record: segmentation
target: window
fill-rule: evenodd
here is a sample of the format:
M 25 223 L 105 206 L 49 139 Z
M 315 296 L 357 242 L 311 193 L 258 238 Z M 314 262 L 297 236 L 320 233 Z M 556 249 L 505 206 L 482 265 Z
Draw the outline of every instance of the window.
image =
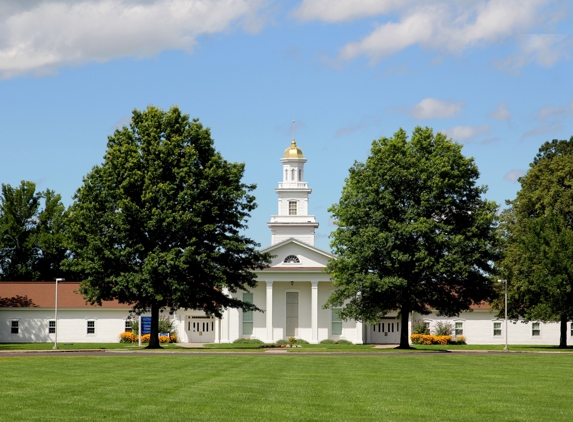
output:
M 125 324 L 124 331 L 127 332 L 132 332 L 132 321 L 131 319 L 127 319 L 125 320 Z
M 253 311 L 243 311 L 243 336 L 251 336 L 253 333 Z M 253 293 L 243 293 L 243 301 L 249 303 L 253 303 Z
M 11 334 L 19 334 L 19 320 L 11 320 Z
M 295 179 L 295 169 L 291 169 L 291 180 L 294 181 Z
M 95 334 L 95 321 L 91 320 L 92 321 L 87 321 L 87 334 Z
M 573 338 L 573 322 L 571 322 L 570 332 L 570 336 L 572 336 Z
M 300 262 L 299 258 L 297 256 L 293 255 L 289 255 L 284 259 L 284 263 L 299 264 Z
M 299 169 L 298 172 L 298 177 L 299 181 L 302 181 L 302 169 Z
M 454 333 L 455 331 L 455 336 L 462 336 L 463 334 L 463 322 L 455 322 Z
M 532 325 L 532 336 L 540 336 L 540 323 L 538 322 L 533 322 Z
M 50 334 L 55 334 L 56 332 L 56 322 L 55 320 L 51 320 L 49 321 L 48 332 Z
M 342 320 L 340 315 L 341 307 L 337 306 L 332 308 L 332 320 L 331 335 L 333 335 L 338 336 L 342 334 Z
M 297 202 L 295 201 L 289 201 L 289 215 L 297 215 Z
M 493 335 L 496 336 L 501 336 L 502 334 L 501 322 L 494 322 L 493 325 Z

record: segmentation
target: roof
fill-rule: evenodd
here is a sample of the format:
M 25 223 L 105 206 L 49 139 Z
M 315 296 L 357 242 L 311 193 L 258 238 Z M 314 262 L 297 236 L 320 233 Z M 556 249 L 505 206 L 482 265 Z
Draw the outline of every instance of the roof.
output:
M 295 139 L 293 137 L 293 139 L 290 146 L 286 149 L 284 153 L 283 158 L 304 158 L 304 156 L 302 150 L 298 147 L 297 147 Z
M 324 250 L 308 244 L 301 241 L 293 237 L 292 237 L 285 240 L 265 248 L 260 251 L 263 252 L 271 252 L 276 249 L 281 247 L 289 243 L 294 243 L 320 254 L 325 256 L 331 259 L 335 259 L 334 255 Z
M 55 308 L 55 281 L 0 281 L 0 308 Z M 121 304 L 116 301 L 103 301 L 101 306 L 87 304 L 82 295 L 78 293 L 79 285 L 80 281 L 66 281 L 62 282 L 58 282 L 58 308 L 85 308 L 90 309 L 107 308 L 128 309 L 132 307 L 127 304 Z

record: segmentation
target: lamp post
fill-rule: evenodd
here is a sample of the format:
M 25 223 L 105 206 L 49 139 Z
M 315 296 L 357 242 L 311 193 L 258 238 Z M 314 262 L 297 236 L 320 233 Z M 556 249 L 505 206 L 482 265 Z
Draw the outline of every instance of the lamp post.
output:
M 498 282 L 502 282 L 504 283 L 505 291 L 505 303 L 504 307 L 505 313 L 505 344 L 504 351 L 508 351 L 508 324 L 507 309 L 508 289 L 508 285 L 507 280 L 498 280 Z
M 57 323 L 58 321 L 58 282 L 61 282 L 66 280 L 63 278 L 58 278 L 54 281 L 56 281 L 55 286 L 55 336 L 55 340 L 53 349 L 58 349 L 57 339 L 58 329 Z

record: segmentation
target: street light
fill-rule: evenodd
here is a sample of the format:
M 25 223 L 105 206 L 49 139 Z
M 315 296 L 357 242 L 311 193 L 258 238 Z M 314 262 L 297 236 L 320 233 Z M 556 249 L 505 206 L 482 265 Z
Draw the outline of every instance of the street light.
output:
M 507 280 L 496 280 L 499 282 L 503 282 L 505 286 L 505 307 L 504 305 L 505 313 L 505 344 L 504 351 L 508 351 L 508 324 L 507 309 L 508 289 L 508 285 Z
M 58 319 L 58 282 L 61 282 L 66 280 L 63 278 L 58 278 L 54 281 L 56 281 L 55 286 L 55 336 L 55 340 L 53 349 L 58 349 L 57 340 L 58 329 L 57 325 Z

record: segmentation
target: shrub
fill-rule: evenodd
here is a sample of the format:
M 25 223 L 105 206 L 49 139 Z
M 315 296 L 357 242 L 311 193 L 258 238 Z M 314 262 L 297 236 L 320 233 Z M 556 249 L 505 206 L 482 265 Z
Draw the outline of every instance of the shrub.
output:
M 120 334 L 120 343 L 133 343 L 137 341 L 137 336 L 135 333 L 131 332 L 124 332 Z
M 326 339 L 321 341 L 320 340 L 320 344 L 336 344 L 336 342 L 334 340 L 330 339 Z
M 258 339 L 254 338 L 240 338 L 233 341 L 233 344 L 263 344 L 264 342 Z
M 279 345 L 283 345 L 288 344 L 288 341 L 283 339 L 276 341 L 276 344 Z
M 438 321 L 435 326 L 434 333 L 434 335 L 439 336 L 451 336 L 453 332 L 453 326 L 450 322 L 444 321 Z
M 430 334 L 430 330 L 429 329 L 424 321 L 415 321 L 412 327 L 412 333 L 415 334 L 426 334 L 426 335 Z
M 458 336 L 454 338 L 452 338 L 449 342 L 449 344 L 458 345 L 463 345 L 467 344 L 465 336 Z
M 295 339 L 294 344 L 300 345 L 303 344 L 309 344 L 309 342 L 303 339 Z
M 434 344 L 445 345 L 451 341 L 452 337 L 447 335 L 440 336 L 436 335 L 412 334 L 410 337 L 412 343 L 417 344 L 430 345 Z
M 343 339 L 341 339 L 337 341 L 336 344 L 346 345 L 350 345 L 354 344 L 350 341 Z
M 139 338 L 137 334 L 133 332 L 124 332 L 120 334 L 120 343 L 135 343 L 139 341 Z M 159 336 L 160 343 L 176 343 L 178 339 L 176 335 L 174 334 L 168 336 Z M 146 334 L 141 337 L 142 343 L 148 343 L 150 338 L 150 334 Z

